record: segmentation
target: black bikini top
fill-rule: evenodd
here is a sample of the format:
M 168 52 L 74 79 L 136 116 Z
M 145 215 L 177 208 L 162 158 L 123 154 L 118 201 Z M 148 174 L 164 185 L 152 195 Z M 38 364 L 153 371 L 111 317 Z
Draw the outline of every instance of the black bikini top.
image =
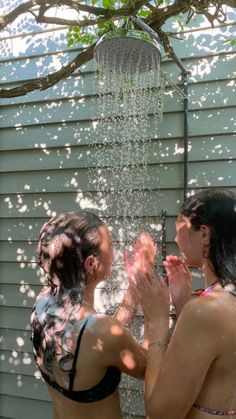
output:
M 85 329 L 88 319 L 87 319 L 80 332 L 78 338 L 75 352 L 73 360 L 72 368 L 69 373 L 69 389 L 65 389 L 52 379 L 38 366 L 43 378 L 47 383 L 50 386 L 57 390 L 61 393 L 66 397 L 72 400 L 82 403 L 90 403 L 98 401 L 103 399 L 114 393 L 114 392 L 119 384 L 121 378 L 121 374 L 120 370 L 116 367 L 110 366 L 108 367 L 104 376 L 98 384 L 89 389 L 76 391 L 73 390 L 74 379 L 76 374 L 76 365 L 79 352 L 80 345 L 83 333 Z

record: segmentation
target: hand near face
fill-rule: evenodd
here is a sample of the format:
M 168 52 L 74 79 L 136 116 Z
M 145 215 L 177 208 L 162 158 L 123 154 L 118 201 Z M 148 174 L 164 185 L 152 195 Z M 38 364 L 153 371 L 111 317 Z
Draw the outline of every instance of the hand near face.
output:
M 157 247 L 154 242 L 150 234 L 146 232 L 142 232 L 138 237 L 132 252 L 130 256 L 126 251 L 124 254 L 124 258 L 125 268 L 128 278 L 132 280 L 136 275 L 140 271 L 145 272 L 150 269 L 154 269 L 156 254 L 157 256 Z
M 166 323 L 166 327 L 168 328 L 169 311 L 170 302 L 168 285 L 166 283 L 163 277 L 157 277 L 153 271 L 149 270 L 145 274 L 141 275 L 140 279 L 137 283 L 137 288 L 139 292 L 140 296 L 140 301 L 143 311 L 146 320 L 151 323 L 155 323 L 158 328 L 163 327 L 163 322 Z
M 176 310 L 177 315 L 179 315 L 183 307 L 189 300 L 191 296 L 191 274 L 187 266 L 183 260 L 180 257 L 171 255 L 166 257 L 166 259 L 163 264 L 167 272 L 169 283 L 169 287 L 172 300 L 174 306 Z

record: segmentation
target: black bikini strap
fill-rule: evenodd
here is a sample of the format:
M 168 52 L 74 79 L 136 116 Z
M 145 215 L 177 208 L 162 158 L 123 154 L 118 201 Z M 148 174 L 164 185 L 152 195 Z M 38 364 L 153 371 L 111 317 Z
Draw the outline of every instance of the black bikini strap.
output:
M 80 332 L 78 337 L 73 361 L 72 368 L 69 373 L 69 391 L 73 391 L 73 385 L 76 372 L 76 368 L 77 360 L 79 352 L 80 345 L 83 333 L 87 324 L 88 320 L 87 318 Z

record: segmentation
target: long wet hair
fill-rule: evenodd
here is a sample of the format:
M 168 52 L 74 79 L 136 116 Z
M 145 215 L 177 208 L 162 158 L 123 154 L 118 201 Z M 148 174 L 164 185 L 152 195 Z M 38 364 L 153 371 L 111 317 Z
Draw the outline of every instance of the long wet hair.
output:
M 61 351 L 66 355 L 60 359 L 60 365 L 62 369 L 67 369 L 65 365 L 68 361 L 71 361 L 73 356 L 68 349 L 66 343 L 66 336 L 67 326 L 70 328 L 76 320 L 76 314 L 81 304 L 83 297 L 86 283 L 88 280 L 84 266 L 85 259 L 91 255 L 98 255 L 100 245 L 102 238 L 98 227 L 104 226 L 103 221 L 93 213 L 85 212 L 72 212 L 60 214 L 52 218 L 42 227 L 39 238 L 38 249 L 38 261 L 40 266 L 43 270 L 47 279 L 49 288 L 49 292 L 41 297 L 35 305 L 33 309 L 31 325 L 32 325 L 32 338 L 35 355 L 43 354 L 43 364 L 48 370 L 52 372 L 53 361 L 56 354 L 56 346 L 61 347 Z
M 210 231 L 210 240 L 209 253 L 208 257 L 213 265 L 214 270 L 222 285 L 233 284 L 236 286 L 236 194 L 229 190 L 213 189 L 208 189 L 199 192 L 192 196 L 191 196 L 185 201 L 180 210 L 181 214 L 189 218 L 191 222 L 192 228 L 196 231 L 200 229 L 201 225 L 205 225 L 209 227 Z

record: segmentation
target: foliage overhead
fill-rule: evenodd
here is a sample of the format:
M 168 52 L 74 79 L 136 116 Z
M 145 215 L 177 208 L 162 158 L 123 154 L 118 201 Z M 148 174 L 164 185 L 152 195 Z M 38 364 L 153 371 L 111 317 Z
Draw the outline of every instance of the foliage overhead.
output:
M 164 24 L 171 18 L 177 21 L 181 30 L 185 26 L 198 15 L 205 16 L 213 27 L 216 23 L 224 23 L 227 19 L 227 14 L 224 6 L 229 6 L 236 9 L 236 0 L 132 0 L 29 0 L 20 4 L 7 13 L 0 17 L 0 30 L 4 30 L 20 16 L 27 13 L 32 15 L 38 24 L 52 24 L 68 28 L 68 47 L 83 45 L 83 48 L 75 58 L 69 62 L 59 70 L 44 77 L 35 79 L 32 81 L 23 83 L 16 87 L 8 89 L 0 89 L 0 97 L 5 98 L 21 96 L 38 89 L 43 90 L 48 88 L 54 85 L 62 79 L 67 77 L 82 65 L 93 58 L 93 53 L 97 39 L 107 32 L 113 29 L 131 24 L 131 16 L 138 16 L 144 20 L 158 35 L 165 51 L 166 55 L 170 57 L 174 54 L 169 38 L 178 35 L 169 33 L 164 30 Z M 73 19 L 64 17 L 63 14 L 65 7 L 73 12 Z M 59 11 L 62 10 L 62 15 L 49 12 L 55 11 L 55 6 Z M 235 40 L 228 40 L 232 43 Z

